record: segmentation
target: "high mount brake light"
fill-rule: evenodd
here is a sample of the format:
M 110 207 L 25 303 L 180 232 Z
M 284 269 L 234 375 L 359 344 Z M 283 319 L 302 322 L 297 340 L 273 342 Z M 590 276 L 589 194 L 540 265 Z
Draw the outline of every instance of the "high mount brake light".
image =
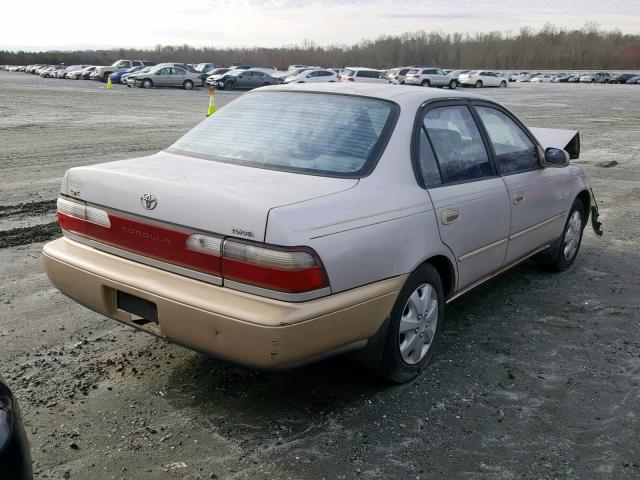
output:
M 157 222 L 133 218 L 129 215 L 106 211 L 80 201 L 59 197 L 58 202 L 58 219 L 61 229 L 102 243 L 138 254 L 220 277 L 227 280 L 285 293 L 302 293 L 329 287 L 325 270 L 317 254 L 309 247 L 279 247 L 227 239 Z

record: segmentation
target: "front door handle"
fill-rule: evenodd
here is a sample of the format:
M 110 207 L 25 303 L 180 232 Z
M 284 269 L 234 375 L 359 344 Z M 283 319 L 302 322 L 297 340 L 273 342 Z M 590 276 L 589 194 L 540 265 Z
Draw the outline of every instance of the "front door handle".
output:
M 451 224 L 458 220 L 460 215 L 458 210 L 453 209 L 449 209 L 442 212 L 441 217 L 442 224 L 445 225 Z
M 517 205 L 523 202 L 525 198 L 525 196 L 524 192 L 520 191 L 516 192 L 515 192 L 513 196 L 513 204 L 516 205 Z

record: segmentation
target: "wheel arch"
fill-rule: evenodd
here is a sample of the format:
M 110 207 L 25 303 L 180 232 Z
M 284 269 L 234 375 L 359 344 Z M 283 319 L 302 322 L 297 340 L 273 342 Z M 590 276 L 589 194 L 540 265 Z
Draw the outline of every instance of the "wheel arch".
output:
M 585 212 L 584 225 L 586 227 L 591 209 L 591 195 L 589 191 L 585 189 L 582 189 L 575 198 L 581 200 L 585 208 Z
M 425 264 L 431 264 L 437 271 L 442 281 L 445 299 L 451 296 L 455 290 L 456 282 L 456 270 L 454 265 L 450 258 L 442 253 L 437 255 L 434 255 L 426 259 L 416 267 L 416 269 Z

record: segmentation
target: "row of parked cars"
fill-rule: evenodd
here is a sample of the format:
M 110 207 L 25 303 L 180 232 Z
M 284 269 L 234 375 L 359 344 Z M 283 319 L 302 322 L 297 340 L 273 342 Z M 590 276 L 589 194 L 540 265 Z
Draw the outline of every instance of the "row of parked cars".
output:
M 608 72 L 578 73 L 565 73 L 561 72 L 551 73 L 516 72 L 509 76 L 509 81 L 514 82 L 549 83 L 585 83 L 640 84 L 640 74 L 636 73 L 621 73 L 615 74 Z
M 349 82 L 412 85 L 426 87 L 446 87 L 453 89 L 460 87 L 507 87 L 510 82 L 553 83 L 615 83 L 640 84 L 640 75 L 629 73 L 614 74 L 607 72 L 597 72 L 585 74 L 556 72 L 550 73 L 518 72 L 508 73 L 485 70 L 445 70 L 440 68 L 419 66 L 401 67 L 385 70 L 360 67 L 337 68 L 303 65 L 291 65 L 285 70 L 258 67 L 242 64 L 225 67 L 219 67 L 212 63 L 191 64 L 174 62 L 157 64 L 143 60 L 131 60 L 121 59 L 108 66 L 82 65 L 50 65 L 0 66 L 4 70 L 25 72 L 39 75 L 46 78 L 57 78 L 93 80 L 123 84 L 132 87 L 150 88 L 155 87 L 181 87 L 189 90 L 197 86 L 213 85 L 221 89 L 232 90 L 238 88 L 244 89 L 284 83 L 296 83 Z

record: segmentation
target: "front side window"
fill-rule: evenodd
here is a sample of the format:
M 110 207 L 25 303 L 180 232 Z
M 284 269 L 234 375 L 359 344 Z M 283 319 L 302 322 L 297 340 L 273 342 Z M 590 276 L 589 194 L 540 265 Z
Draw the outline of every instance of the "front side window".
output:
M 344 95 L 285 92 L 256 92 L 243 96 L 220 109 L 217 113 L 201 123 L 170 147 L 169 151 L 211 160 L 272 169 L 341 176 L 356 176 L 367 170 L 383 143 L 392 125 L 395 114 L 394 104 L 381 100 Z
M 423 125 L 438 162 L 442 183 L 450 183 L 468 181 L 493 175 L 493 171 L 480 133 L 468 107 L 464 106 L 446 106 L 432 109 L 427 112 L 423 121 Z
M 491 141 L 496 158 L 496 166 L 499 174 L 503 175 L 532 170 L 539 167 L 539 161 L 536 147 L 522 129 L 510 118 L 498 109 L 477 105 L 476 109 Z

